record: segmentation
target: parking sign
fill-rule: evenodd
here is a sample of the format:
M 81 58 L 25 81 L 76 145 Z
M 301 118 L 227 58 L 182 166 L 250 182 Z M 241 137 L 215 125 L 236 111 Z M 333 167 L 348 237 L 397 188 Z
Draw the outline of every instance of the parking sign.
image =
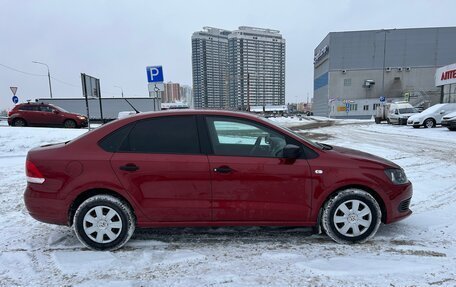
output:
M 164 80 L 164 78 L 162 66 L 148 66 L 147 68 L 146 66 L 146 71 L 149 84 L 150 83 L 163 82 Z

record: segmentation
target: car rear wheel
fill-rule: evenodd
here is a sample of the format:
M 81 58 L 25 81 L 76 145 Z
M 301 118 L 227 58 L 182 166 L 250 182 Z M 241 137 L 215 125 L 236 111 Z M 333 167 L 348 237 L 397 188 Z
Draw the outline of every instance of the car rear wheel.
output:
M 73 120 L 65 120 L 64 125 L 65 128 L 76 128 L 77 126 L 76 122 Z
M 131 209 L 128 204 L 117 198 L 109 195 L 96 195 L 84 201 L 75 212 L 73 228 L 78 239 L 87 247 L 96 250 L 115 250 L 121 248 L 130 238 L 134 232 L 135 228 L 135 218 Z
M 322 218 L 322 225 L 325 232 L 330 238 L 339 243 L 345 244 L 360 243 L 367 241 L 374 236 L 378 229 L 381 222 L 381 210 L 377 202 L 374 197 L 365 191 L 352 188 L 341 191 L 327 201 L 324 207 Z
M 428 120 L 427 118 L 424 122 L 424 127 L 427 128 L 434 128 L 435 126 L 436 125 L 434 120 L 430 118 Z
M 17 126 L 21 127 L 26 126 L 26 122 L 25 120 L 21 118 L 16 118 L 18 119 L 14 119 L 13 124 L 13 126 Z

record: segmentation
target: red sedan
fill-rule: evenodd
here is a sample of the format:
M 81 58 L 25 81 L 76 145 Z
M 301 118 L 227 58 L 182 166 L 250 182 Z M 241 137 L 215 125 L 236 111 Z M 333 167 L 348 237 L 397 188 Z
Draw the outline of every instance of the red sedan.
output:
M 136 228 L 204 226 L 310 226 L 318 233 L 323 229 L 329 237 L 340 243 L 364 242 L 374 236 L 381 222 L 391 223 L 411 215 L 409 206 L 412 195 L 412 185 L 401 168 L 393 162 L 363 152 L 310 141 L 269 121 L 249 114 L 220 111 L 195 111 L 187 110 L 146 113 L 114 121 L 69 142 L 39 147 L 29 151 L 26 162 L 27 186 L 24 197 L 28 212 L 36 219 L 48 223 L 72 226 L 77 236 L 84 245 L 97 250 L 113 250 L 121 247 L 128 241 Z

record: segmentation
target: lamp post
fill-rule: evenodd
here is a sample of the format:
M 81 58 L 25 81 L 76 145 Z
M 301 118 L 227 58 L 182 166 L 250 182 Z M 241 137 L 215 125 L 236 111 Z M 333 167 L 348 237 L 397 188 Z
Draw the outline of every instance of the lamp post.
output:
M 119 86 L 115 86 L 117 85 L 113 86 L 116 87 L 120 89 L 121 89 L 121 95 L 123 99 L 124 95 L 123 88 Z
M 36 61 L 32 61 L 32 63 L 34 63 L 44 65 L 47 67 L 48 73 L 48 78 L 49 86 L 50 96 L 51 100 L 53 98 L 52 93 L 51 79 L 49 66 L 45 63 L 40 62 Z

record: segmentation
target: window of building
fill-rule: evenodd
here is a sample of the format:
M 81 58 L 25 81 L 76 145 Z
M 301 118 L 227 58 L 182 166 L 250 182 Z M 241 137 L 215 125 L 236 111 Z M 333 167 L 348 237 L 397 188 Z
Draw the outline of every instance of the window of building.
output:
M 374 103 L 373 105 L 373 109 L 375 112 L 380 105 L 379 103 Z
M 351 78 L 346 78 L 348 79 L 344 79 L 344 86 L 351 86 Z
M 357 109 L 358 105 L 356 104 L 350 104 L 350 110 L 353 111 L 357 111 Z
M 363 108 L 364 111 L 368 111 L 369 109 L 369 105 L 364 105 Z

